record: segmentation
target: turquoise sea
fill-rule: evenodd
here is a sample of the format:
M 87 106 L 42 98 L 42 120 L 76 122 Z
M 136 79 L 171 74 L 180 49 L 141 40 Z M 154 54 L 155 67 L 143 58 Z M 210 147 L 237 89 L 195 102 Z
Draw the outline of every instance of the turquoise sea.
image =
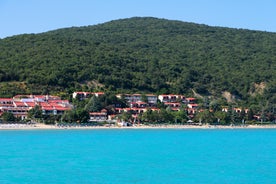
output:
M 204 130 L 200 129 L 161 129 L 147 130 L 106 129 L 102 130 L 6 130 L 0 131 L 0 184 L 19 183 L 93 183 L 113 184 L 136 183 L 142 184 L 201 183 L 228 183 L 241 184 L 248 183 L 253 184 L 276 183 L 276 129 L 270 129 L 208 129 Z

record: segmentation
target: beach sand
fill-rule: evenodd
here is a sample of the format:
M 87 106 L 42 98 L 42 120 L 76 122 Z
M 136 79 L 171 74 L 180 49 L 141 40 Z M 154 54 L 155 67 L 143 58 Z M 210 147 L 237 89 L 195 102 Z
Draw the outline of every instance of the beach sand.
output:
M 241 126 L 243 125 L 233 126 L 213 125 L 147 125 L 127 126 L 129 127 L 123 126 L 69 126 L 71 125 L 65 126 L 48 125 L 42 124 L 0 124 L 0 130 L 40 130 L 45 130 L 50 129 L 48 130 L 57 129 L 262 129 L 264 128 L 269 129 L 267 128 L 272 129 L 276 128 L 276 125 L 270 125 L 272 124 L 266 125 L 251 125 Z

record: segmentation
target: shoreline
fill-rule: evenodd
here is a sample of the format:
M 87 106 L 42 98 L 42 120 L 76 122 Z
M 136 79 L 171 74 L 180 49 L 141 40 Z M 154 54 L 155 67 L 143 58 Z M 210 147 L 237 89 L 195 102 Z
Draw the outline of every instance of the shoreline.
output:
M 276 123 L 275 125 L 271 124 L 267 125 L 244 125 L 246 126 L 238 125 L 234 126 L 218 125 L 153 125 L 128 126 L 79 126 L 58 126 L 54 125 L 36 124 L 0 124 L 0 131 L 3 130 L 67 130 L 65 129 L 72 130 L 85 130 L 112 129 L 276 129 Z

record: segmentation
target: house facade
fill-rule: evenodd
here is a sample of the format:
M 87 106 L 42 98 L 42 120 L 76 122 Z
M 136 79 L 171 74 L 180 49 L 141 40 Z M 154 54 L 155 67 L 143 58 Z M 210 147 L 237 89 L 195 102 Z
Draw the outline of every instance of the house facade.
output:
M 59 115 L 63 114 L 66 110 L 71 110 L 73 107 L 69 102 L 68 100 L 61 100 L 61 98 L 56 96 L 44 95 L 17 95 L 12 98 L 0 98 L 0 115 L 1 115 L 5 112 L 9 112 L 13 114 L 16 118 L 20 118 L 22 120 L 26 119 L 28 115 L 29 110 L 30 110 L 36 106 L 40 107 L 42 111 L 42 114 L 47 115 Z
M 159 95 L 158 98 L 160 101 L 160 102 L 164 103 L 171 102 L 180 102 L 184 103 L 186 99 L 185 96 L 176 94 L 162 94 L 164 95 Z
M 107 110 L 103 109 L 103 110 L 100 111 L 102 112 L 90 112 L 89 115 L 90 118 L 89 119 L 90 122 L 100 122 L 107 121 L 108 119 Z
M 152 105 L 156 105 L 157 103 L 157 99 L 158 99 L 156 95 L 152 94 L 144 94 L 146 95 L 138 94 L 119 94 L 115 96 L 120 99 L 124 98 L 127 102 L 128 103 L 137 102 L 146 101 L 147 104 Z M 146 100 L 143 99 L 145 96 Z
M 92 98 L 90 97 L 94 96 L 98 97 L 104 95 L 104 92 L 74 92 L 72 96 L 74 99 L 79 98 L 77 99 L 83 100 L 88 98 Z

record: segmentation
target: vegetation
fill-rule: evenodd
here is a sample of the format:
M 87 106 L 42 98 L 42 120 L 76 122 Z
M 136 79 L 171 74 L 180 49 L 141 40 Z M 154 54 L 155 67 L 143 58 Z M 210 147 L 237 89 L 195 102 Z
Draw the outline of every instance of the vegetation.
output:
M 10 97 L 16 94 L 32 93 L 37 94 L 56 94 L 67 98 L 76 90 L 94 91 L 101 90 L 108 92 L 149 92 L 158 94 L 165 93 L 172 93 L 205 96 L 212 102 L 218 100 L 220 104 L 228 102 L 261 111 L 269 112 L 273 114 L 276 102 L 276 34 L 265 32 L 215 27 L 183 22 L 152 18 L 136 18 L 118 20 L 93 26 L 67 28 L 39 34 L 27 34 L 10 37 L 0 40 L 0 97 Z M 91 101 L 87 108 L 94 108 Z
M 42 111 L 40 107 L 41 106 L 36 105 L 36 106 L 28 111 L 28 118 L 33 119 L 37 119 L 42 118 Z
M 9 112 L 4 112 L 1 116 L 2 120 L 6 122 L 12 122 L 17 121 L 17 120 L 13 114 Z
M 137 117 L 132 115 L 133 112 L 130 111 L 117 114 L 117 118 L 123 121 L 128 122 L 150 124 L 195 124 L 199 125 L 203 124 L 218 125 L 238 125 L 268 123 L 275 123 L 276 118 L 275 113 L 265 113 L 262 115 L 257 111 L 253 111 L 253 109 L 246 109 L 247 113 L 243 107 L 239 111 L 233 110 L 236 108 L 234 104 L 229 104 L 228 108 L 224 111 L 222 111 L 222 106 L 219 102 L 213 103 L 209 106 L 204 105 L 201 101 L 200 107 L 195 114 L 188 112 L 186 106 L 188 105 L 180 101 L 181 105 L 179 111 L 173 111 L 170 107 L 166 107 L 163 103 L 159 101 L 157 105 L 160 110 L 153 110 L 149 108 L 144 112 L 137 115 Z M 66 112 L 62 117 L 61 121 L 71 123 L 87 123 L 89 117 L 88 112 L 99 111 L 104 108 L 108 111 L 107 114 L 115 114 L 115 107 L 127 107 L 124 101 L 109 93 L 99 97 L 91 96 L 93 97 L 83 100 L 75 99 L 73 102 L 75 106 L 75 109 Z M 264 116 L 259 120 L 252 115 L 257 115 Z

